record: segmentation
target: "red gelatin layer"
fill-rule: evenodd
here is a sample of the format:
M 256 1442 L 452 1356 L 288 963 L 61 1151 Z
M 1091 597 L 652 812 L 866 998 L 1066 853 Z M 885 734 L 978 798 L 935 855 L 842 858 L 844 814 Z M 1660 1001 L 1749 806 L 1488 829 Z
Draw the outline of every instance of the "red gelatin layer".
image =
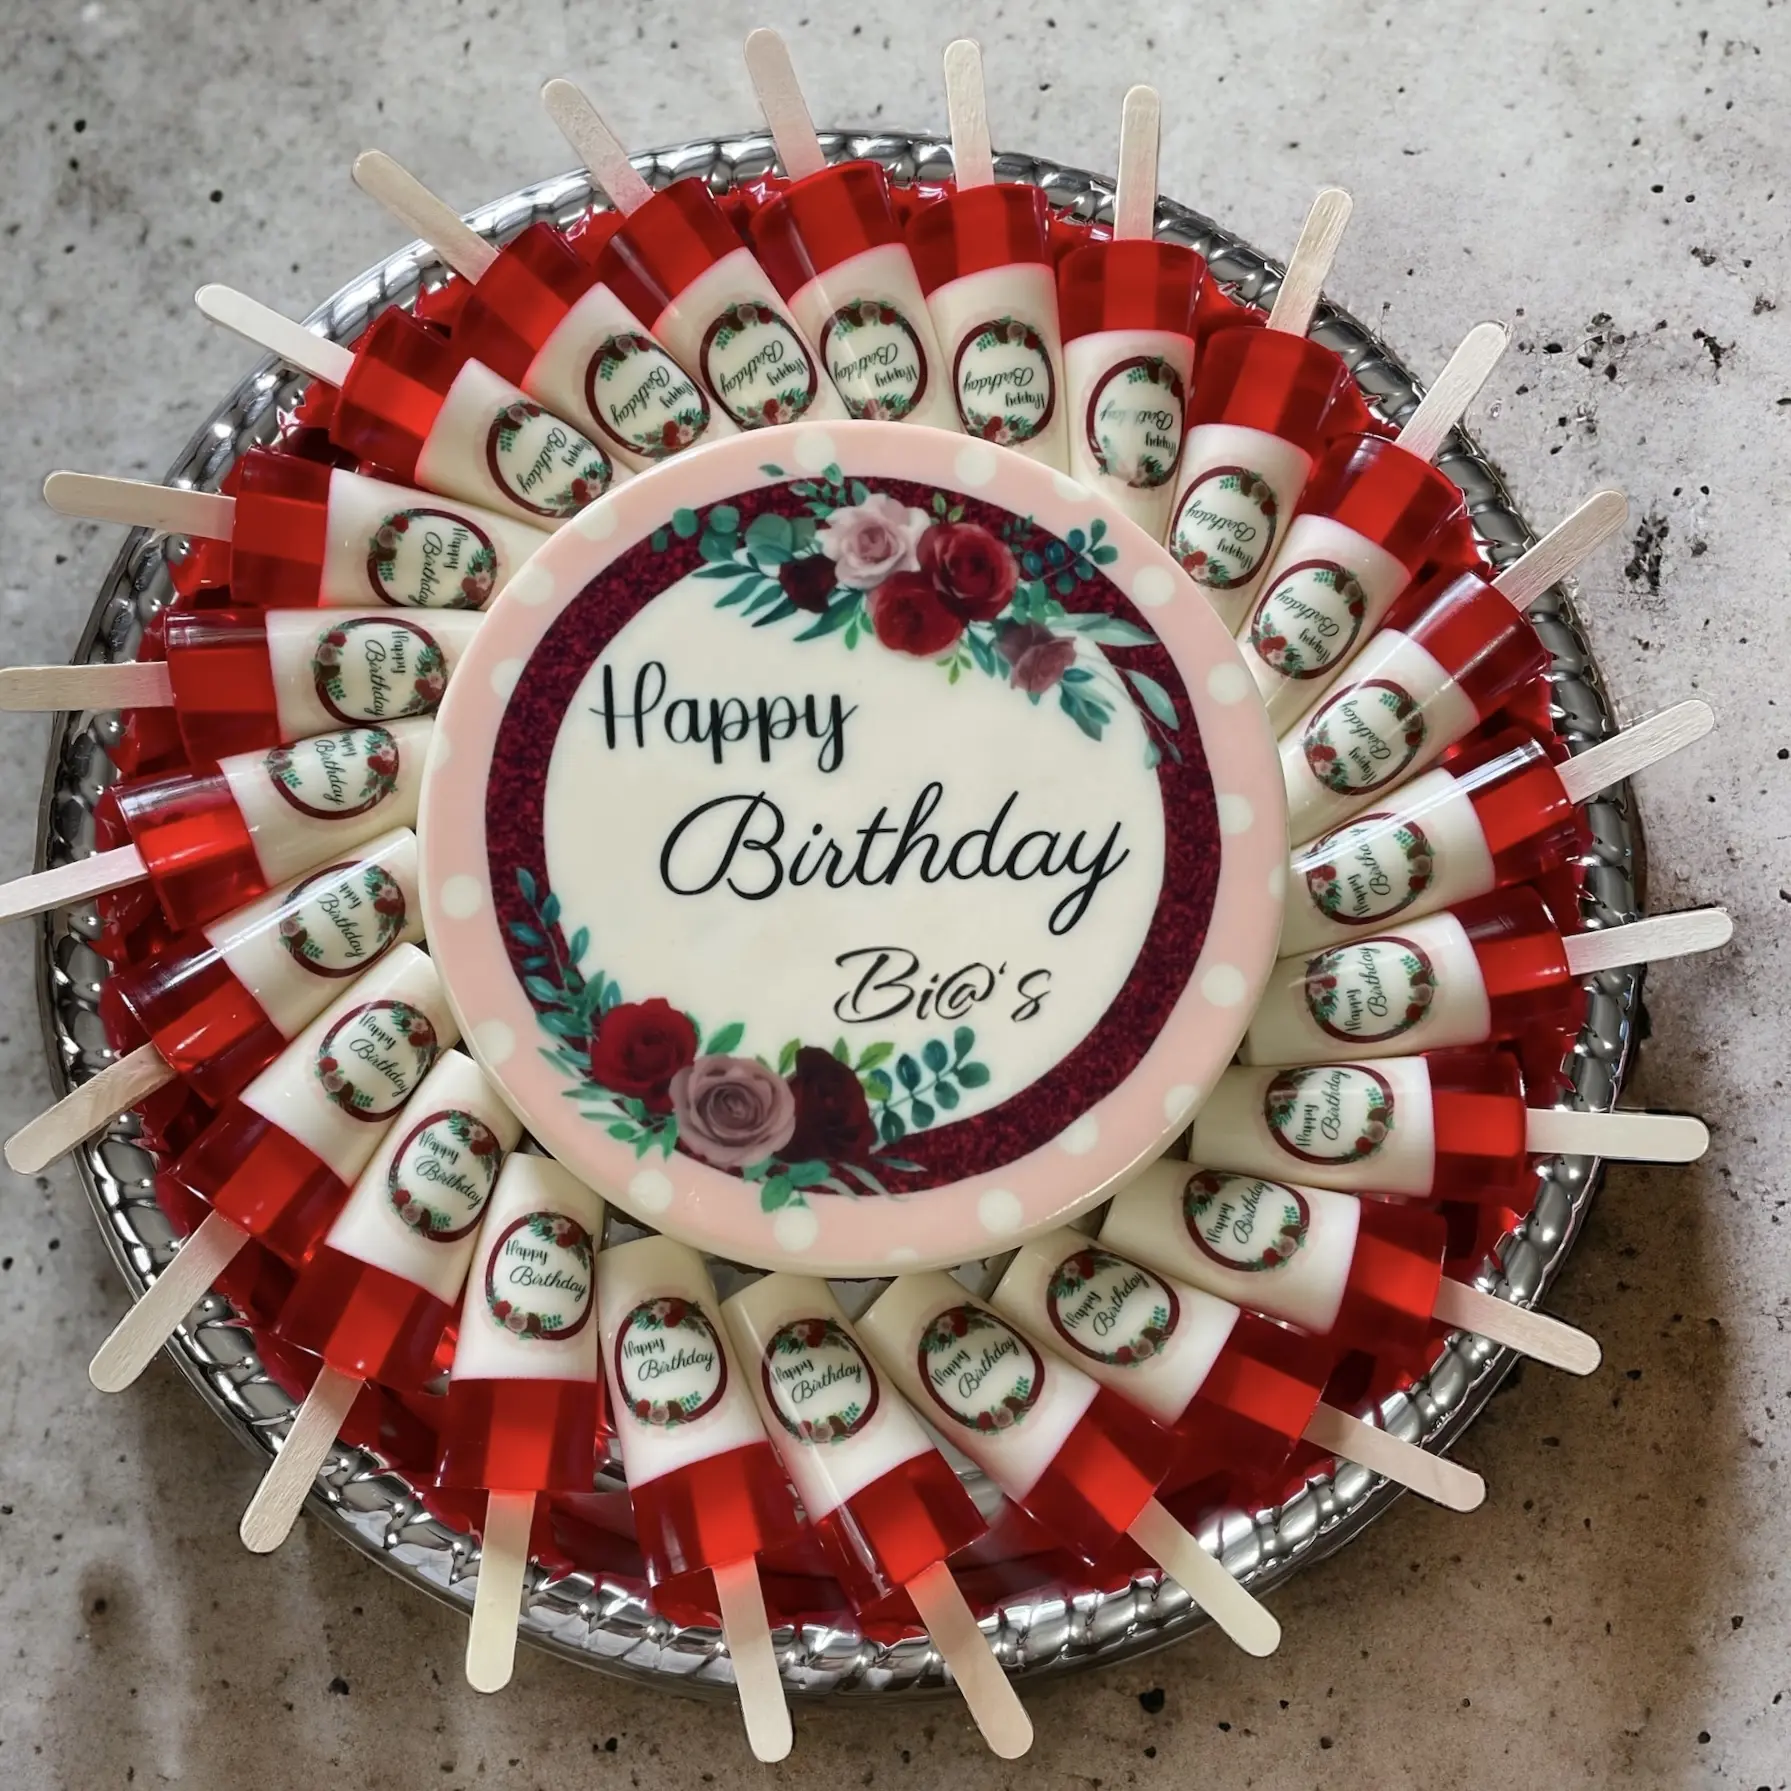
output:
M 1059 1540 L 1091 1563 L 1107 1552 L 1126 1532 L 1174 1465 L 1179 1447 L 1174 1434 L 1155 1423 L 1141 1410 L 1103 1386 L 1040 1477 L 1017 1503 Z
M 513 1491 L 590 1493 L 595 1477 L 597 1435 L 602 1426 L 603 1387 L 601 1381 L 513 1379 L 450 1379 L 436 1484 L 445 1488 L 480 1488 Z
M 756 1442 L 629 1488 L 638 1538 L 650 1585 L 742 1560 L 794 1535 L 800 1527 L 792 1494 L 769 1442 Z
M 196 1195 L 207 1200 L 222 1215 L 293 1264 L 301 1267 L 337 1217 L 350 1190 L 303 1145 L 242 1102 L 234 1100 L 181 1157 L 171 1173 Z
M 216 768 L 119 783 L 112 790 L 118 816 L 144 860 L 148 878 L 170 924 L 178 929 L 199 926 L 245 904 L 269 888 L 249 834 L 226 778 Z
M 453 1306 L 404 1278 L 336 1250 L 326 1243 L 316 1250 L 282 1309 L 276 1329 L 286 1341 L 319 1357 L 340 1373 L 405 1389 L 418 1387 L 430 1376 L 435 1350 L 453 1313 Z
M 926 1569 L 949 1557 L 984 1533 L 986 1526 L 975 1504 L 943 1457 L 929 1448 L 869 1484 L 833 1510 L 811 1521 L 855 1610 L 884 1601 Z

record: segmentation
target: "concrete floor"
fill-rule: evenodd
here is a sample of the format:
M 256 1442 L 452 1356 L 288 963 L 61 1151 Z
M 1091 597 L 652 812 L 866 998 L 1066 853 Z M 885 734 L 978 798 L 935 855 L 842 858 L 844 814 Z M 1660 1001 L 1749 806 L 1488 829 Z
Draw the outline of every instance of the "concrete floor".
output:
M 1781 507 L 1791 455 L 1791 273 L 1786 215 L 1791 9 L 1768 0 L 1607 0 L 1462 9 L 1386 0 L 1169 10 L 1132 0 L 1009 0 L 982 16 L 997 141 L 1109 167 L 1122 90 L 1153 77 L 1166 96 L 1163 188 L 1284 249 L 1319 183 L 1343 183 L 1358 201 L 1333 288 L 1419 369 L 1432 369 L 1475 318 L 1511 318 L 1516 346 L 1474 422 L 1534 519 L 1550 520 L 1605 482 L 1633 494 L 1635 538 L 1585 577 L 1586 611 L 1609 682 L 1631 714 L 1701 690 L 1720 707 L 1720 734 L 1645 780 L 1655 906 L 1725 901 L 1739 926 L 1731 950 L 1650 979 L 1654 1039 L 1636 1095 L 1708 1115 L 1716 1144 L 1695 1170 L 1616 1173 L 1553 1304 L 1604 1339 L 1607 1367 L 1587 1383 L 1534 1370 L 1497 1402 L 1462 1451 L 1494 1491 L 1472 1519 L 1406 1502 L 1357 1546 L 1277 1596 L 1287 1643 L 1262 1665 L 1207 1637 L 1151 1661 L 1064 1683 L 1036 1701 L 1037 1749 L 1011 1769 L 988 1759 L 957 1708 L 805 1711 L 782 1784 L 1468 1787 L 1785 1785 L 1791 1766 L 1784 1456 L 1791 1417 L 1791 1243 L 1785 1187 L 1791 729 Z M 43 472 L 57 464 L 156 477 L 248 355 L 191 310 L 192 287 L 219 277 L 299 311 L 389 247 L 397 233 L 346 181 L 351 154 L 376 142 L 469 205 L 568 162 L 532 95 L 549 74 L 582 75 L 629 137 L 650 144 L 754 121 L 735 46 L 755 21 L 786 28 L 822 121 L 939 127 L 938 49 L 970 20 L 961 4 L 908 0 L 891 15 L 790 4 L 286 4 L 2 0 L 0 120 L 0 503 L 0 662 L 63 657 L 117 542 L 116 531 L 62 524 L 35 502 Z M 0 1783 L 8 1787 L 547 1787 L 756 1781 L 733 1714 L 612 1684 L 524 1650 L 512 1689 L 482 1702 L 460 1682 L 463 1624 L 306 1524 L 275 1559 L 251 1560 L 232 1534 L 256 1467 L 166 1367 L 116 1401 L 92 1393 L 82 1366 L 123 1300 L 69 1173 L 8 1182 L 0 1220 L 0 1620 L 13 1664 L 0 1687 Z M 0 1126 L 8 1132 L 45 1102 L 26 927 L 0 937 Z M 0 723 L 0 863 L 27 865 L 45 724 Z

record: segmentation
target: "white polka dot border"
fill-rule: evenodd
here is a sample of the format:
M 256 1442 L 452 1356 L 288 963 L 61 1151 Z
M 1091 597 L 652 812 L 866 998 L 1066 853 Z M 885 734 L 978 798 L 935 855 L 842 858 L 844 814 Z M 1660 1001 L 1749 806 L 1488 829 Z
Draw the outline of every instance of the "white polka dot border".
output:
M 516 657 L 501 661 L 493 666 L 489 675 L 492 690 L 501 699 L 508 699 L 524 671 L 524 661 Z
M 1171 1123 L 1179 1123 L 1200 1098 L 1200 1089 L 1195 1085 L 1175 1085 L 1165 1092 L 1163 1107 L 1166 1120 Z
M 660 1169 L 644 1169 L 633 1176 L 628 1184 L 627 1192 L 629 1201 L 635 1208 L 645 1212 L 662 1213 L 672 1204 L 674 1189 L 671 1179 Z
M 954 472 L 958 481 L 966 488 L 976 489 L 988 484 L 998 474 L 999 462 L 995 449 L 985 443 L 969 443 L 960 450 L 954 462 Z
M 1085 1114 L 1058 1136 L 1057 1143 L 1059 1148 L 1072 1157 L 1085 1156 L 1099 1143 L 1100 1130 L 1098 1121 L 1093 1113 Z
M 441 887 L 440 900 L 443 911 L 451 918 L 457 920 L 470 919 L 484 908 L 486 896 L 485 885 L 476 877 L 469 874 L 458 874 L 448 878 Z
M 569 526 L 572 532 L 587 540 L 602 541 L 613 535 L 617 526 L 614 506 L 605 498 L 588 506 L 573 519 Z
M 1287 865 L 1278 863 L 1269 872 L 1268 887 L 1271 898 L 1278 902 L 1285 900 L 1287 885 Z
M 1057 496 L 1070 503 L 1079 503 L 1087 500 L 1091 495 L 1087 487 L 1067 474 L 1060 471 L 1053 471 L 1053 485 Z
M 502 1020 L 488 1019 L 475 1026 L 471 1042 L 477 1055 L 483 1063 L 494 1069 L 501 1067 L 513 1056 L 516 1048 L 516 1038 L 513 1029 Z
M 1241 970 L 1230 964 L 1218 964 L 1206 971 L 1201 980 L 1201 993 L 1214 1007 L 1235 1008 L 1246 1000 L 1248 993 L 1248 982 Z
M 1177 595 L 1177 581 L 1175 575 L 1163 566 L 1150 564 L 1140 568 L 1132 580 L 1130 593 L 1134 602 L 1142 608 L 1159 608 L 1170 602 Z
M 554 575 L 540 564 L 539 555 L 522 567 L 504 588 L 503 594 L 510 602 L 527 607 L 537 607 L 552 601 L 557 587 Z
M 1025 1222 L 1025 1210 L 1019 1197 L 1006 1188 L 993 1188 L 984 1192 L 978 1199 L 977 1208 L 978 1219 L 988 1233 L 993 1236 L 1009 1236 L 1020 1230 Z
M 803 432 L 798 438 L 794 454 L 797 465 L 806 472 L 820 472 L 838 460 L 838 450 L 833 436 L 825 430 L 816 429 Z
M 888 1252 L 885 1259 L 887 1265 L 899 1271 L 919 1261 L 919 1253 L 915 1248 L 908 1246 L 897 1246 Z
M 1218 703 L 1229 706 L 1244 700 L 1254 689 L 1253 681 L 1243 667 L 1233 662 L 1224 662 L 1212 668 L 1207 681 L 1208 694 Z
M 793 1254 L 803 1253 L 812 1247 L 819 1233 L 819 1222 L 811 1208 L 805 1207 L 787 1207 L 778 1213 L 773 1222 L 773 1234 L 780 1247 Z
M 1218 795 L 1217 802 L 1218 821 L 1221 833 L 1227 836 L 1236 837 L 1248 832 L 1255 822 L 1254 808 L 1249 798 L 1234 792 Z

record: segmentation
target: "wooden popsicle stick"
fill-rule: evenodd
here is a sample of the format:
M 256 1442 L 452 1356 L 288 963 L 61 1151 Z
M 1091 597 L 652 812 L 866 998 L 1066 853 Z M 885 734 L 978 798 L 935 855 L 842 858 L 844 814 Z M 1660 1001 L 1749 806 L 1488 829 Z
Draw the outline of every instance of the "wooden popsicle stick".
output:
M 197 290 L 194 302 L 205 316 L 302 371 L 333 386 L 342 386 L 354 363 L 352 350 L 328 340 L 274 309 L 226 285 L 211 282 Z
M 1548 1316 L 1501 1299 L 1478 1288 L 1446 1278 L 1442 1281 L 1432 1314 L 1449 1328 L 1469 1332 L 1513 1349 L 1538 1362 L 1581 1376 L 1592 1374 L 1602 1361 L 1601 1347 L 1591 1336 Z
M 233 531 L 235 499 L 222 494 L 69 471 L 54 471 L 45 479 L 43 497 L 50 508 L 66 516 L 228 541 Z
M 390 156 L 379 150 L 367 150 L 357 157 L 350 172 L 355 184 L 435 250 L 453 272 L 475 283 L 498 257 L 499 250 L 466 224 L 456 211 Z
M 777 31 L 762 26 L 748 33 L 744 46 L 744 58 L 755 93 L 787 175 L 794 181 L 822 171 L 828 165 L 784 39 Z
M 1714 728 L 1714 713 L 1708 704 L 1695 698 L 1669 707 L 1557 765 L 1557 772 L 1570 802 L 1581 803 L 1704 737 Z
M 1631 1111 L 1583 1112 L 1564 1109 L 1530 1109 L 1527 1121 L 1527 1149 L 1533 1153 L 1593 1156 L 1664 1163 L 1683 1163 L 1699 1160 L 1709 1148 L 1709 1133 L 1702 1121 L 1692 1116 Z
M 1126 93 L 1123 104 L 1119 153 L 1115 187 L 1113 233 L 1115 239 L 1149 239 L 1154 236 L 1160 141 L 1160 97 L 1154 88 L 1137 84 Z
M 974 39 L 964 38 L 949 43 L 944 52 L 943 64 L 955 179 L 959 189 L 993 184 L 995 179 L 980 45 Z
M 268 1553 L 277 1548 L 291 1531 L 348 1414 L 364 1383 L 360 1378 L 342 1372 L 324 1363 L 275 1457 L 246 1508 L 239 1527 L 240 1538 L 251 1552 Z
M 152 1044 L 144 1044 L 112 1063 L 26 1124 L 5 1143 L 5 1161 L 16 1173 L 36 1174 L 122 1113 L 174 1079 L 175 1073 Z
M 249 1238 L 247 1233 L 214 1210 L 186 1240 L 140 1301 L 133 1306 L 93 1357 L 88 1374 L 93 1385 L 102 1392 L 118 1392 L 132 1384 Z
M 754 1557 L 750 1557 L 712 1570 L 720 1601 L 723 1636 L 733 1664 L 739 1701 L 749 1743 L 756 1758 L 770 1764 L 787 1757 L 793 1742 L 793 1731 Z
M 1486 1490 L 1482 1477 L 1474 1471 L 1404 1441 L 1336 1407 L 1320 1403 L 1303 1433 L 1304 1440 L 1338 1457 L 1346 1459 L 1455 1511 L 1472 1512 L 1484 1502 Z
M 490 1491 L 481 1542 L 480 1562 L 465 1656 L 467 1682 L 478 1692 L 493 1693 L 507 1685 L 513 1674 L 520 1607 L 524 1590 L 536 1498 L 532 1492 Z
M 1274 299 L 1266 328 L 1304 336 L 1308 330 L 1354 204 L 1349 194 L 1340 188 L 1325 188 L 1316 196 Z
M 1398 445 L 1423 460 L 1433 460 L 1484 384 L 1507 345 L 1508 333 L 1503 324 L 1487 321 L 1470 330 L 1396 438 Z
M 1564 948 L 1570 974 L 1579 976 L 1677 957 L 1720 947 L 1733 937 L 1733 921 L 1721 908 L 1706 908 L 1647 918 L 1637 922 L 1564 938 Z
M 1004 1759 L 1020 1758 L 1031 1748 L 1034 1729 L 1014 1687 L 977 1622 L 947 1564 L 941 1560 L 905 1584 L 930 1637 L 949 1670 L 977 1726 L 994 1753 Z
M 52 869 L 19 878 L 0 886 L 0 922 L 65 907 L 142 879 L 146 869 L 137 848 L 129 845 L 94 854 Z
M 1154 1498 L 1147 1503 L 1127 1532 L 1133 1540 L 1193 1597 L 1233 1642 L 1255 1657 L 1266 1657 L 1277 1649 L 1282 1635 L 1276 1618 Z
M 632 165 L 626 150 L 582 92 L 570 81 L 558 77 L 546 83 L 540 95 L 547 113 L 583 160 L 594 182 L 624 216 L 631 214 L 653 197 L 653 189 Z
M 1516 560 L 1499 572 L 1492 583 L 1518 610 L 1526 610 L 1543 594 L 1578 565 L 1627 521 L 1628 500 L 1622 492 L 1606 488 L 1593 494 Z
M 109 664 L 0 668 L 0 710 L 13 712 L 76 711 L 170 706 L 174 702 L 170 677 L 165 662 L 124 662 Z

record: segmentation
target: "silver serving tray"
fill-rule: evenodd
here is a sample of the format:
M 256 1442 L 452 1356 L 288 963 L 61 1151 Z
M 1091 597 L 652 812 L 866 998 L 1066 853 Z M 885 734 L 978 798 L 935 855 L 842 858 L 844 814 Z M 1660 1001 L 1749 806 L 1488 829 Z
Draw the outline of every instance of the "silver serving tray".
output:
M 691 1692 L 727 1693 L 733 1672 L 714 1629 L 679 1626 L 650 1611 L 633 1582 L 533 1573 L 521 1616 L 523 1638 L 590 1668 Z M 411 1585 L 469 1612 L 479 1552 L 473 1538 L 426 1513 L 413 1487 L 374 1453 L 341 1448 L 327 1465 L 310 1507 L 322 1522 Z M 1188 1635 L 1206 1620 L 1179 1587 L 1149 1574 L 1124 1589 L 1012 1603 L 1001 1608 L 993 1639 L 1011 1672 L 1026 1680 L 1129 1658 Z M 1400 1492 L 1350 1463 L 1275 1508 L 1230 1513 L 1207 1530 L 1229 1567 L 1259 1594 L 1356 1538 Z M 199 1307 L 169 1345 L 178 1366 L 225 1423 L 253 1448 L 267 1455 L 293 1418 L 293 1402 L 265 1376 L 241 1317 L 215 1295 Z M 39 994 L 52 1079 L 61 1093 L 111 1061 L 96 1009 L 106 965 L 91 947 L 97 921 L 90 908 L 49 915 L 40 923 Z M 171 1233 L 152 1196 L 153 1164 L 129 1115 L 75 1159 L 97 1220 L 133 1295 L 139 1295 L 171 1257 Z M 841 1626 L 779 1632 L 785 1682 L 794 1695 L 925 1695 L 946 1689 L 939 1660 L 924 1637 L 884 1646 Z M 1480 1284 L 1522 1305 L 1541 1298 L 1570 1250 L 1603 1172 L 1596 1159 L 1555 1159 L 1544 1166 L 1533 1211 L 1481 1268 Z M 93 850 L 92 808 L 112 778 L 118 718 L 64 715 L 54 736 L 41 805 L 37 864 L 56 865 Z M 1393 1435 L 1449 1449 L 1480 1412 L 1515 1359 L 1509 1352 L 1457 1335 L 1409 1393 L 1387 1398 L 1373 1415 Z M 272 438 L 306 382 L 286 368 L 266 362 L 231 392 L 169 470 L 167 482 L 213 489 L 241 451 Z M 134 532 L 110 569 L 73 657 L 79 662 L 130 658 L 144 622 L 173 596 L 168 569 L 181 544 Z M 1588 979 L 1588 1016 L 1569 1063 L 1576 1107 L 1602 1111 L 1615 1105 L 1637 1037 L 1641 972 L 1629 969 Z M 1551 652 L 1555 723 L 1576 752 L 1606 736 L 1615 725 L 1572 605 L 1558 589 L 1529 612 Z M 1586 886 L 1587 920 L 1610 926 L 1639 916 L 1640 834 L 1624 791 L 1588 806 L 1595 843 Z M 307 320 L 338 340 L 353 340 L 375 312 L 442 283 L 447 273 L 431 250 L 413 243 L 343 288 Z M 1278 286 L 1278 266 L 1192 209 L 1160 201 L 1158 235 L 1196 248 L 1228 292 L 1266 310 Z M 1312 333 L 1343 356 L 1375 411 L 1397 422 L 1415 406 L 1421 389 L 1372 332 L 1351 315 L 1326 304 Z M 1457 434 L 1437 462 L 1464 490 L 1476 530 L 1493 561 L 1510 560 L 1534 539 L 1495 470 L 1469 439 Z M 775 155 L 767 135 L 693 142 L 635 158 L 654 184 L 697 173 L 719 190 L 769 171 Z M 583 173 L 542 181 L 471 214 L 471 226 L 500 243 L 540 217 L 567 224 L 595 203 Z M 949 176 L 950 147 L 932 136 L 827 134 L 829 158 L 871 157 L 901 182 Z M 1034 158 L 1001 156 L 999 175 L 1040 185 L 1055 204 L 1084 219 L 1110 218 L 1111 181 Z

